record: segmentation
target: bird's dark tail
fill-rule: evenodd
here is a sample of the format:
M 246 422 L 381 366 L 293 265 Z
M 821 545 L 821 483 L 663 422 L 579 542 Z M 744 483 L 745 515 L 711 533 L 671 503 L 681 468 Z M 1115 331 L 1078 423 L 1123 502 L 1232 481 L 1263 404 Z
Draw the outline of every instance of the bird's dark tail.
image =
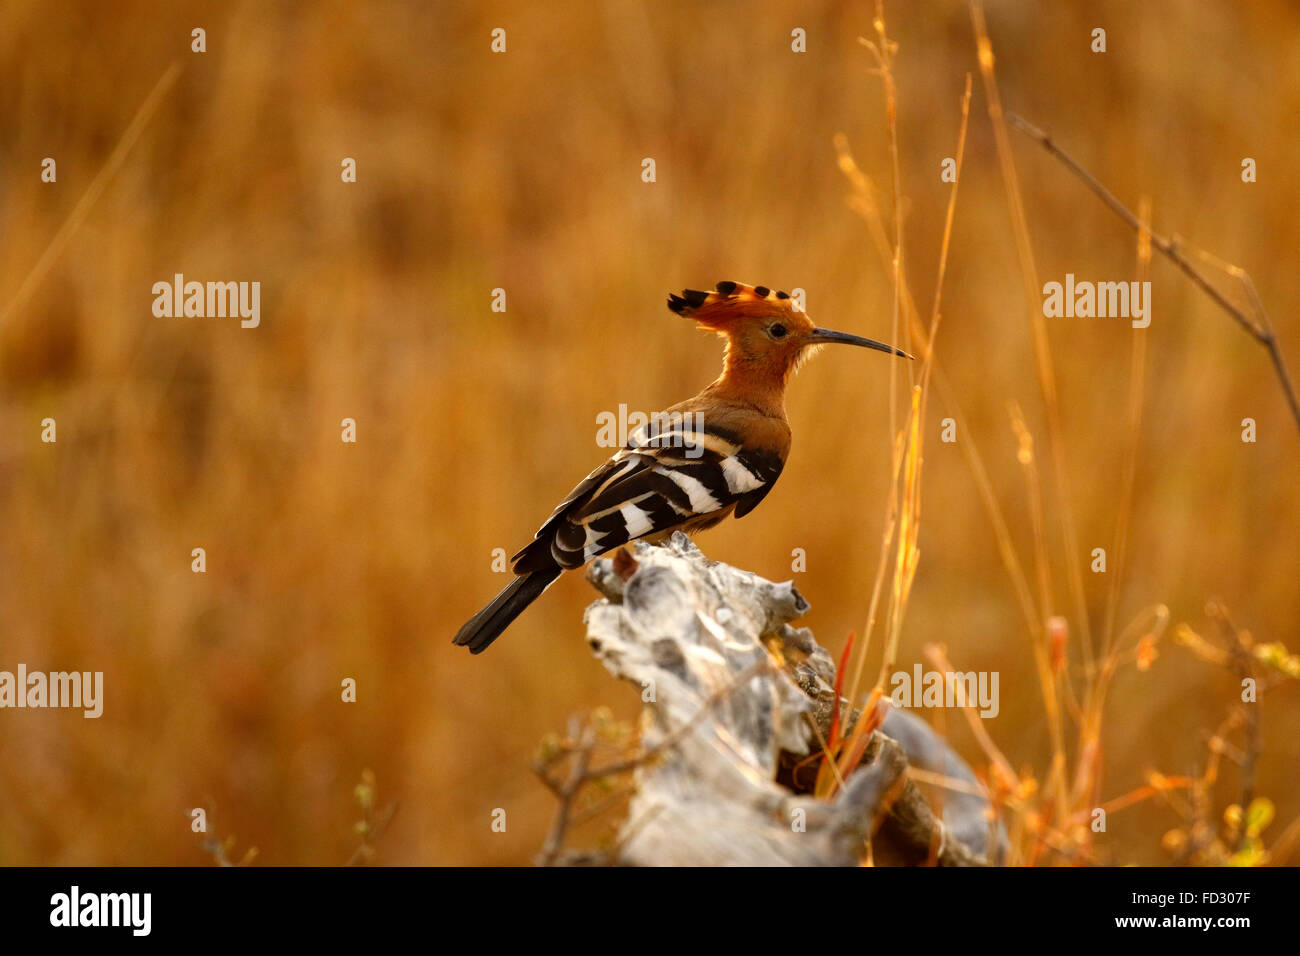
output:
M 453 644 L 468 647 L 475 655 L 486 649 L 510 624 L 521 613 L 557 579 L 563 570 L 557 566 L 551 566 L 530 572 L 516 578 L 508 585 L 485 607 L 464 624 L 455 637 Z

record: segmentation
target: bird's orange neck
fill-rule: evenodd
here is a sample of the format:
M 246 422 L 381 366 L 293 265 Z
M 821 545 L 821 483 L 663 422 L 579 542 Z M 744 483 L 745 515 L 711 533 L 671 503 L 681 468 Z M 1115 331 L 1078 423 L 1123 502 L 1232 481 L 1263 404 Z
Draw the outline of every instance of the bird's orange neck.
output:
M 786 417 L 784 402 L 785 389 L 796 363 L 784 356 L 748 354 L 734 339 L 727 346 L 722 374 L 705 389 L 705 394 L 717 399 L 755 407 L 766 415 L 785 421 Z

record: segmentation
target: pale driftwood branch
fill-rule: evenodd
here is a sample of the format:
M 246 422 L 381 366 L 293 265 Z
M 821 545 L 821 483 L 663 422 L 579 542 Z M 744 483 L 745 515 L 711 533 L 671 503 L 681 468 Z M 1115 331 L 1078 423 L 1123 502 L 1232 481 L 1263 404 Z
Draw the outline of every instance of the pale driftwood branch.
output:
M 835 664 L 809 631 L 790 626 L 810 608 L 797 589 L 709 560 L 680 533 L 663 546 L 637 545 L 634 558 L 595 561 L 587 576 L 605 597 L 587 610 L 588 644 L 609 672 L 634 684 L 648 705 L 639 756 L 597 768 L 581 753 L 560 791 L 564 802 L 542 858 L 546 862 L 613 862 L 635 865 L 856 865 L 871 845 L 876 862 L 936 862 L 942 865 L 982 865 L 988 858 L 992 832 L 995 859 L 1003 841 L 972 771 L 921 720 L 892 710 L 871 742 L 863 762 L 834 799 L 822 800 L 802 790 L 790 769 L 826 737 L 834 700 Z M 632 792 L 615 859 L 562 853 L 561 846 L 573 793 L 582 781 L 631 772 Z M 970 792 L 945 793 L 941 819 L 908 775 L 911 763 L 945 777 L 962 781 Z
M 1253 319 L 1242 309 L 1233 303 L 1209 281 L 1207 277 L 1184 256 L 1178 236 L 1166 237 L 1153 231 L 1145 224 L 1106 187 L 1054 141 L 1048 133 L 1014 113 L 1008 113 L 1006 117 L 1010 124 L 1036 142 L 1065 166 L 1131 228 L 1140 234 L 1145 231 L 1152 245 L 1180 269 L 1236 322 L 1268 351 L 1282 390 L 1296 424 L 1300 429 L 1300 404 L 1282 356 L 1271 322 L 1249 274 L 1238 266 L 1224 263 L 1225 271 L 1242 283 L 1249 296 L 1256 315 Z

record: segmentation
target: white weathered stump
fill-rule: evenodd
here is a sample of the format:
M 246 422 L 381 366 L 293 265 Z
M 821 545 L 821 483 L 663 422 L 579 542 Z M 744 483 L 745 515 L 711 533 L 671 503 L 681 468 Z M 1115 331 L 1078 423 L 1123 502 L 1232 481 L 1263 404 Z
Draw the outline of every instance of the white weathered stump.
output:
M 789 581 L 780 584 L 708 559 L 680 532 L 664 545 L 636 545 L 634 561 L 602 559 L 592 564 L 587 577 L 606 597 L 587 608 L 588 645 L 612 674 L 636 685 L 648 707 L 642 745 L 656 756 L 635 768 L 635 790 L 620 837 L 620 862 L 638 865 L 857 865 L 868 839 L 894 848 L 898 860 L 936 858 L 940 864 L 981 864 L 989 841 L 985 800 L 969 795 L 948 795 L 941 822 L 912 782 L 905 779 L 910 754 L 928 769 L 974 782 L 974 775 L 922 721 L 898 711 L 891 712 L 860 766 L 834 800 L 821 800 L 777 782 L 783 764 L 818 747 L 814 724 L 827 733 L 834 696 L 834 663 L 808 630 L 791 627 L 810 607 Z M 887 734 L 893 729 L 909 748 L 907 752 Z M 769 643 L 781 653 L 784 669 L 768 649 Z

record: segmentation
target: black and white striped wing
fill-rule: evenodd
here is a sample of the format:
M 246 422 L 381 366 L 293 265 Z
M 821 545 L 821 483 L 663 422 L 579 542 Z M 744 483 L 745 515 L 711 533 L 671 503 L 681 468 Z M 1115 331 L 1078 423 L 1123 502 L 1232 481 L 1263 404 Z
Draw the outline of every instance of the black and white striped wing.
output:
M 534 541 L 515 556 L 514 574 L 522 574 L 545 567 L 577 568 L 595 557 L 633 540 L 661 535 L 676 529 L 699 530 L 720 521 L 733 511 L 739 518 L 754 508 L 770 490 L 783 468 L 778 455 L 742 448 L 734 435 L 713 430 L 696 431 L 680 426 L 674 430 L 639 430 L 618 453 L 594 471 L 567 496 L 537 533 Z

